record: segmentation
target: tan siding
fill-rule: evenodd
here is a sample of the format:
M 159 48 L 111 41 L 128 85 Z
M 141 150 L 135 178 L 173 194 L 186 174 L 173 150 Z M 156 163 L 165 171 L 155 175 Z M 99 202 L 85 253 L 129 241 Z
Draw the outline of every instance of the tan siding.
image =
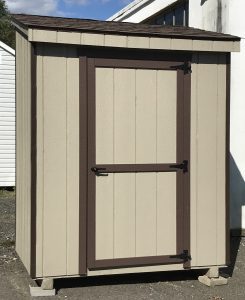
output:
M 176 162 L 176 149 L 177 127 L 176 129 L 177 121 L 177 76 L 176 72 L 170 71 L 157 71 L 157 99 L 156 114 L 157 136 L 157 146 L 156 163 L 163 163 Z
M 68 54 L 67 63 L 67 201 L 67 270 L 67 274 L 78 274 L 79 240 L 78 241 L 79 232 L 79 174 L 80 172 L 78 160 L 79 161 L 79 114 L 79 88 L 78 90 L 79 82 L 79 68 L 78 59 L 73 57 L 75 53 L 75 50 L 71 49 L 66 53 Z
M 196 59 L 197 64 L 193 67 L 192 80 L 192 101 L 193 105 L 192 110 L 192 147 L 191 152 L 192 166 L 191 172 L 192 176 L 191 187 L 192 227 L 192 240 L 193 258 L 192 265 L 202 266 L 210 264 L 213 265 L 225 263 L 225 171 L 225 102 L 226 98 L 225 91 L 225 68 L 224 63 L 219 65 L 219 55 L 200 55 Z
M 114 74 L 114 96 L 116 100 L 114 103 L 114 155 L 114 163 L 122 164 L 123 163 L 135 163 L 135 113 L 136 109 L 135 100 L 135 70 L 121 69 L 115 69 Z
M 176 198 L 176 173 L 158 173 L 157 176 L 157 183 L 156 181 L 157 189 L 156 216 L 157 240 L 157 255 L 168 255 L 176 252 Z
M 136 190 L 135 181 L 135 174 L 115 174 L 115 189 L 116 193 L 114 195 L 115 199 L 114 200 L 114 238 L 114 257 L 117 258 L 134 257 L 136 253 L 135 240 L 136 240 L 135 223 L 135 215 L 136 211 L 135 204 L 135 188 Z
M 39 255 L 37 258 L 38 272 L 39 276 L 48 276 L 73 275 L 78 274 L 78 230 L 79 218 L 78 214 L 79 208 L 78 182 L 79 174 L 79 116 L 79 94 L 78 96 L 79 86 L 79 63 L 78 58 L 75 58 L 76 53 L 75 49 L 63 46 L 58 48 L 53 46 L 39 46 L 38 53 L 38 84 L 37 97 L 40 103 L 37 108 L 38 121 L 37 130 L 37 138 L 40 148 L 37 154 L 38 167 L 37 174 L 37 208 L 38 206 L 37 219 L 41 221 L 37 225 L 37 252 Z
M 226 147 L 226 67 L 227 69 L 225 55 L 219 55 L 218 76 L 218 88 L 217 111 L 217 211 L 217 264 L 223 264 L 226 258 L 225 255 L 226 249 L 224 246 L 226 242 L 226 211 L 224 203 L 226 195 L 225 194 L 225 187 L 226 183 L 224 175 L 226 171 L 225 167 L 226 161 L 224 150 Z
M 167 38 L 133 36 L 121 35 L 116 35 L 93 33 L 86 33 L 70 32 L 33 29 L 35 30 L 29 29 L 29 40 L 36 42 L 45 42 L 56 43 L 101 46 L 134 48 L 145 49 L 151 48 L 152 49 L 178 50 L 201 51 L 228 52 L 239 52 L 240 48 L 240 42 L 226 41 L 214 41 L 210 40 L 204 41 L 200 40 Z
M 114 257 L 114 196 L 113 190 L 114 182 L 114 174 L 111 174 L 107 177 L 96 177 L 96 259 L 110 259 Z
M 176 71 L 138 70 L 130 69 L 96 68 L 96 142 L 97 146 L 96 153 L 96 161 L 101 164 L 110 163 L 124 164 L 176 162 Z M 107 177 L 96 177 L 96 259 L 104 259 L 175 254 L 176 250 L 176 174 L 170 173 L 161 174 L 150 173 L 142 174 L 111 174 Z M 148 88 L 142 90 L 142 86 Z
M 44 130 L 43 126 L 44 116 L 43 111 L 44 107 L 43 96 L 44 84 L 43 79 L 43 49 L 38 48 L 37 63 L 37 84 L 38 82 L 37 89 L 37 180 L 36 192 L 37 194 L 37 219 L 36 228 L 37 232 L 36 259 L 36 273 L 37 277 L 42 277 L 43 273 L 43 265 L 42 261 L 43 257 L 43 201 L 44 193 L 43 195 L 44 189 L 44 163 L 43 165 L 44 157 Z
M 30 52 L 31 50 L 30 45 L 18 32 L 16 35 L 16 59 L 17 87 L 16 92 L 17 98 L 16 103 L 17 129 L 16 152 L 17 159 L 16 182 L 16 250 L 28 271 L 30 272 L 30 249 L 31 245 L 30 236 L 30 230 L 31 226 L 30 219 L 31 197 L 30 198 L 31 158 L 31 85 L 30 87 L 31 79 L 31 61 Z
M 156 163 L 157 139 L 156 116 L 157 95 L 156 86 L 156 70 L 136 70 L 136 118 L 135 116 L 136 122 L 136 163 L 140 164 L 149 163 Z

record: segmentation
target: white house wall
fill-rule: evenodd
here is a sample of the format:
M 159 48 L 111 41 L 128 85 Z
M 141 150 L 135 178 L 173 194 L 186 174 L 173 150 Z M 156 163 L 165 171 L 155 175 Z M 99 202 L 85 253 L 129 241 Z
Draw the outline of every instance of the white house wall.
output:
M 8 52 L 9 47 L 0 42 L 0 186 L 15 186 L 15 57 L 14 52 L 11 48 Z
M 242 38 L 241 43 L 241 53 L 231 53 L 231 117 L 230 132 L 231 168 L 230 188 L 231 192 L 231 228 L 236 229 L 242 228 L 245 229 L 245 137 L 245 106 L 243 86 L 244 82 L 245 58 L 245 20 L 244 15 L 245 1 L 243 0 L 189 0 L 189 26 L 206 30 L 215 31 L 239 36 Z M 140 3 L 145 1 L 138 2 L 138 9 L 130 8 L 109 18 L 110 20 L 139 23 L 154 15 L 171 4 L 177 2 L 176 0 L 157 0 L 153 1 L 149 1 L 140 7 Z
M 231 227 L 234 229 L 245 228 L 245 153 L 245 121 L 245 111 L 244 92 L 243 88 L 244 84 L 245 56 L 245 25 L 244 12 L 245 4 L 244 0 L 238 0 L 234 1 L 228 0 L 202 0 L 203 4 L 201 6 L 199 1 L 193 0 L 189 0 L 190 10 L 189 26 L 207 30 L 216 31 L 239 36 L 242 38 L 241 43 L 241 53 L 231 53 L 231 118 L 230 130 L 231 172 L 230 182 L 231 188 Z

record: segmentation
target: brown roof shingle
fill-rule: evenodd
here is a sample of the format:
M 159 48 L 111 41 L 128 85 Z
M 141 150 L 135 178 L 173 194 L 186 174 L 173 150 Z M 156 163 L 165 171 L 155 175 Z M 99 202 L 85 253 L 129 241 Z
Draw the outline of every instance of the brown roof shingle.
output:
M 130 23 L 122 22 L 102 21 L 83 19 L 67 18 L 44 16 L 20 14 L 13 14 L 12 16 L 13 22 L 25 28 L 37 28 L 46 30 L 50 29 L 57 30 L 69 31 L 92 32 L 96 33 L 119 34 L 125 35 L 148 36 L 167 37 L 196 39 L 232 41 L 238 41 L 241 39 L 235 36 L 219 33 L 201 30 L 189 27 L 153 25 Z

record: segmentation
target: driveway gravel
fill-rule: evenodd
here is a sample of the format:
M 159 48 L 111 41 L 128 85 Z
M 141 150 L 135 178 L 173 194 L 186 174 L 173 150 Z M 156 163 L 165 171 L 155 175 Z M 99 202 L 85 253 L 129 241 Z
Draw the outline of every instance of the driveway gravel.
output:
M 230 276 L 227 286 L 210 288 L 200 284 L 196 279 L 201 273 L 196 271 L 166 272 L 133 275 L 113 276 L 109 276 L 93 278 L 61 279 L 55 281 L 55 287 L 57 290 L 57 295 L 53 297 L 39 297 L 35 299 L 39 299 L 53 300 L 58 299 L 115 300 L 146 300 L 150 299 L 158 300 L 162 299 L 175 300 L 189 300 L 193 299 L 204 300 L 245 300 L 245 239 L 236 237 L 231 239 L 232 259 L 232 263 L 231 267 L 222 270 L 224 276 Z M 0 190 L 0 300 L 26 300 L 31 299 L 29 292 L 29 285 L 33 283 L 16 254 L 14 249 L 15 237 L 15 193 Z

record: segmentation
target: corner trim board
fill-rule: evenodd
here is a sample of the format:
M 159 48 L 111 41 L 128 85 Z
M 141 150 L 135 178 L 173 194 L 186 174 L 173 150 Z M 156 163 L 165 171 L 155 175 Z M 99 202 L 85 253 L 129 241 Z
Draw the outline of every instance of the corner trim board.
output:
M 36 108 L 37 97 L 36 92 L 36 87 L 37 77 L 36 79 L 37 61 L 35 44 L 31 44 L 31 222 L 30 235 L 31 239 L 30 260 L 30 274 L 32 278 L 36 278 L 36 187 L 37 165 L 37 150 L 36 133 L 37 129 Z

